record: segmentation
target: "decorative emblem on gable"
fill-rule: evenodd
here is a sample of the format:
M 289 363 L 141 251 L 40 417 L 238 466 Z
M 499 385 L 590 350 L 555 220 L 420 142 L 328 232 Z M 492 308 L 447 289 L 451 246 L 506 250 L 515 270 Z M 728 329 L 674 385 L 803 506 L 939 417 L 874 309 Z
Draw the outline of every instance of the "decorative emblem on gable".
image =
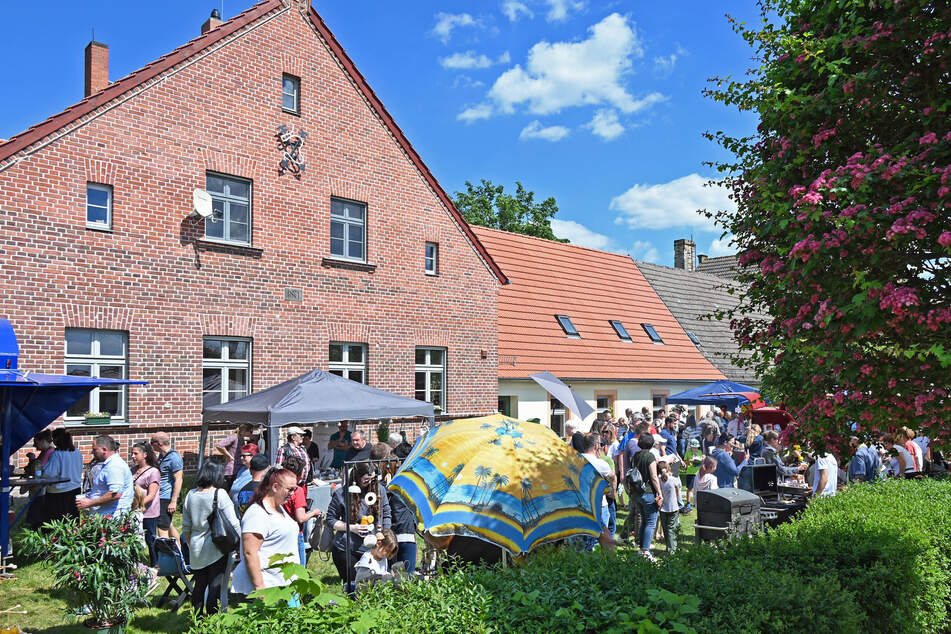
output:
M 280 125 L 276 135 L 279 149 L 283 154 L 279 164 L 279 174 L 289 173 L 293 175 L 296 179 L 300 180 L 305 168 L 304 158 L 301 149 L 305 142 L 308 134 L 302 129 L 295 133 L 285 125 Z

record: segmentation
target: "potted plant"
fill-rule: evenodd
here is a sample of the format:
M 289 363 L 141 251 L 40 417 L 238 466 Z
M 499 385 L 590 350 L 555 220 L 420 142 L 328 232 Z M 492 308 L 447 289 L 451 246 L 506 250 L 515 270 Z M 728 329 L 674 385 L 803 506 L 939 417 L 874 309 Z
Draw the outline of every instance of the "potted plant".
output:
M 56 588 L 65 592 L 71 612 L 78 615 L 89 615 L 82 623 L 88 628 L 115 634 L 123 632 L 136 606 L 145 605 L 150 584 L 154 579 L 152 572 L 140 562 L 142 554 L 140 542 L 130 516 L 113 517 L 82 513 L 82 516 L 49 522 L 42 531 L 25 533 L 23 542 L 25 549 L 38 558 L 46 561 L 51 568 Z
M 90 412 L 85 414 L 84 424 L 89 425 L 108 425 L 111 421 L 111 414 L 107 412 L 102 412 L 96 413 Z

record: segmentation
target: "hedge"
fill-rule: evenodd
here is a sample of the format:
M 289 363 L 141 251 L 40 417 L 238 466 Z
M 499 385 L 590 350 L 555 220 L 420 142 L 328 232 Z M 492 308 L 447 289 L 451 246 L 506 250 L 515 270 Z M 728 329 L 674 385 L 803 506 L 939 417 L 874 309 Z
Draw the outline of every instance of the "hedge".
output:
M 631 550 L 595 555 L 554 548 L 532 557 L 523 567 L 462 569 L 444 574 L 433 581 L 399 587 L 380 585 L 352 604 L 326 606 L 315 600 L 298 609 L 261 605 L 197 621 L 193 631 L 229 633 L 366 632 L 618 632 L 713 631 L 776 632 L 828 631 L 845 632 L 948 632 L 951 581 L 951 481 L 895 481 L 854 487 L 834 498 L 818 500 L 797 520 L 751 538 L 685 548 L 659 565 L 651 564 Z

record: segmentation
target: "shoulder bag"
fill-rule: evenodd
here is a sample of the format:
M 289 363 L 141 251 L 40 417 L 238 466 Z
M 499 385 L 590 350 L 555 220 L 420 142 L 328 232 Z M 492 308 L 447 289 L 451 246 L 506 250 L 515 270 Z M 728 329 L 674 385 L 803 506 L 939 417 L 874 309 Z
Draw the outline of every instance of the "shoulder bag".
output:
M 240 542 L 240 536 L 233 526 L 222 508 L 218 506 L 218 501 L 217 497 L 220 489 L 216 489 L 214 494 L 213 507 L 208 519 L 212 540 L 217 549 L 224 554 L 228 554 L 236 550 Z

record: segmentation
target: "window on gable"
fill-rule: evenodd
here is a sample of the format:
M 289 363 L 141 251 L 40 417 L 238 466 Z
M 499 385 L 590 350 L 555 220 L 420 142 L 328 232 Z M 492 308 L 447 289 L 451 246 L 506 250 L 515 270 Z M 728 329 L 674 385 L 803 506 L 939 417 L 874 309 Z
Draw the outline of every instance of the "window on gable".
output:
M 568 316 L 562 315 L 555 315 L 555 317 L 561 327 L 567 336 L 571 338 L 580 338 L 580 334 Z
M 300 114 L 300 78 L 285 73 L 282 78 L 282 107 L 284 111 L 296 114 Z
M 205 220 L 205 237 L 213 240 L 247 245 L 251 245 L 251 181 L 243 179 L 209 172 L 206 176 L 206 188 L 212 198 L 213 216 Z
M 610 322 L 615 331 L 621 340 L 629 342 L 633 342 L 631 337 L 621 322 L 617 320 L 610 320 Z
M 438 243 L 430 242 L 425 242 L 425 273 L 429 275 L 438 275 Z
M 74 376 L 119 379 L 126 379 L 128 363 L 128 334 L 122 331 L 75 328 L 67 328 L 65 332 L 65 370 L 67 375 Z M 125 385 L 109 385 L 95 388 L 66 412 L 66 422 L 76 421 L 88 413 L 107 413 L 111 415 L 113 422 L 123 422 L 126 417 L 127 390 Z
M 355 260 L 365 261 L 365 240 L 366 208 L 365 204 L 346 200 L 333 198 L 331 202 L 331 231 L 330 238 L 331 254 L 338 257 Z
M 329 347 L 329 373 L 361 383 L 367 384 L 366 359 L 366 345 L 359 343 L 350 343 L 330 342 Z
M 657 332 L 655 328 L 651 324 L 643 323 L 641 325 L 644 330 L 653 343 L 659 344 L 663 344 L 663 340 Z
M 695 345 L 700 346 L 702 345 L 698 337 L 693 332 L 689 331 L 686 332 L 686 333 L 688 337 Z
M 86 226 L 90 228 L 99 229 L 112 229 L 112 224 L 113 190 L 112 186 L 108 185 L 92 183 L 87 183 L 86 196 Z

